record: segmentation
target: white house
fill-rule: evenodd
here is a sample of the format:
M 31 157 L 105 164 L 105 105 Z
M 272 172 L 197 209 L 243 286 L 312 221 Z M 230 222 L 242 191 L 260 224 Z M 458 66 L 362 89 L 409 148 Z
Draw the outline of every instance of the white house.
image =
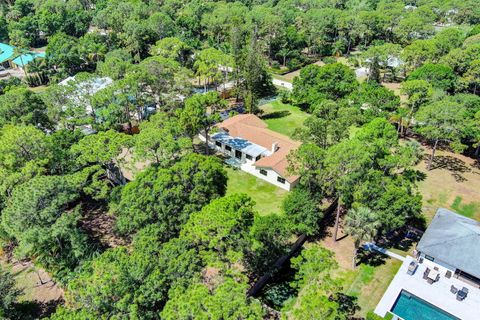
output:
M 85 108 L 86 113 L 90 114 L 93 110 L 90 104 L 90 97 L 109 86 L 113 83 L 112 79 L 108 77 L 93 77 L 84 81 L 79 81 L 74 77 L 69 77 L 59 82 L 59 85 L 67 87 L 72 86 L 71 90 L 68 94 L 68 98 L 77 105 Z
M 230 118 L 216 125 L 219 131 L 209 136 L 209 144 L 214 148 L 230 158 L 226 162 L 236 167 L 283 189 L 290 191 L 298 182 L 299 176 L 289 174 L 287 171 L 288 164 L 287 155 L 293 150 L 299 147 L 300 143 L 278 133 L 268 129 L 266 124 L 262 120 L 256 116 L 251 114 L 241 114 Z

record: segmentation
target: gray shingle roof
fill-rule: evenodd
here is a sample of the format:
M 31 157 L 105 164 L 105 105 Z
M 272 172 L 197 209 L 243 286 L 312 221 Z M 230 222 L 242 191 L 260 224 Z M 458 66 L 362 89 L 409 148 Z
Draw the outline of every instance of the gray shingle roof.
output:
M 431 223 L 425 232 L 417 246 L 417 250 L 444 262 L 476 277 L 480 279 L 480 222 L 474 220 L 460 215 L 456 213 L 443 208 L 438 209 Z

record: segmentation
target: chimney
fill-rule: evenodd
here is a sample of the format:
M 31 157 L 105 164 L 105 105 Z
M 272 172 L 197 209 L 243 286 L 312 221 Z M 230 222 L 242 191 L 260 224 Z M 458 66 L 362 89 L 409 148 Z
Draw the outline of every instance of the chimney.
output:
M 276 152 L 278 149 L 278 144 L 279 143 L 275 142 L 271 144 L 273 145 L 272 146 L 271 150 L 272 154 Z

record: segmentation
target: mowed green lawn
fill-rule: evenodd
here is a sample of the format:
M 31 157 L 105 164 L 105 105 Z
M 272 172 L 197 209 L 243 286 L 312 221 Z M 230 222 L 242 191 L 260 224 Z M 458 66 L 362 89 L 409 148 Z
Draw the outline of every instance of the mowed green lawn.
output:
M 282 202 L 288 193 L 288 191 L 279 188 L 241 170 L 235 170 L 229 167 L 226 170 L 228 175 L 227 194 L 228 195 L 236 193 L 244 193 L 251 197 L 256 203 L 256 208 L 260 215 L 267 215 L 273 213 L 281 213 Z
M 277 100 L 270 103 L 260 106 L 260 108 L 263 112 L 262 118 L 267 124 L 269 129 L 291 137 L 292 137 L 294 132 L 296 128 L 303 126 L 303 123 L 309 115 L 303 111 L 299 108 L 288 104 L 283 104 L 281 101 Z

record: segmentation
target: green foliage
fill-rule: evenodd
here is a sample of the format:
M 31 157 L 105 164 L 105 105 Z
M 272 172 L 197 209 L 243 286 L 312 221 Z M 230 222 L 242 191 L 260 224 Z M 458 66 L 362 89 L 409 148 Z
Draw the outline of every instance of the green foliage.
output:
M 342 311 L 339 303 L 337 299 L 337 293 L 340 289 L 338 281 L 332 278 L 331 272 L 336 268 L 336 263 L 333 258 L 333 253 L 319 246 L 313 246 L 303 250 L 300 256 L 291 259 L 292 267 L 297 270 L 293 284 L 299 291 L 298 298 L 288 304 L 283 310 L 288 319 L 303 319 L 307 318 L 312 319 L 347 319 L 346 315 Z
M 435 153 L 437 146 L 440 141 L 446 142 L 454 151 L 459 152 L 463 150 L 465 146 L 462 142 L 463 128 L 466 120 L 465 109 L 458 103 L 446 97 L 447 98 L 422 106 L 416 114 L 415 117 L 418 122 L 416 127 L 416 131 L 427 139 L 434 143 L 428 166 L 429 171 L 431 169 Z
M 256 215 L 250 231 L 253 240 L 252 251 L 252 258 L 248 260 L 248 265 L 253 269 L 252 271 L 256 274 L 262 274 L 270 270 L 271 266 L 278 259 L 287 253 L 290 248 L 290 239 L 292 235 L 292 231 L 294 224 L 286 217 L 284 215 L 270 214 L 271 215 L 264 216 Z
M 46 135 L 41 131 L 32 126 L 19 126 L 5 125 L 0 132 L 0 186 L 1 202 L 5 202 L 5 197 L 11 194 L 13 187 L 26 181 L 29 179 L 46 171 L 46 167 L 50 160 L 51 154 Z
M 148 118 L 149 120 L 140 124 L 140 133 L 134 137 L 134 158 L 140 162 L 149 161 L 156 165 L 160 165 L 165 167 L 177 161 L 184 155 L 192 152 L 192 140 L 186 135 L 182 120 L 165 113 L 160 112 Z M 191 119 L 192 123 L 195 120 Z
M 319 224 L 323 217 L 323 212 L 319 207 L 319 201 L 307 190 L 301 187 L 297 187 L 289 193 L 287 197 L 284 199 L 283 204 L 284 211 L 291 222 L 294 231 L 298 233 L 304 233 L 308 235 L 314 235 L 319 229 Z
M 107 316 L 120 317 L 126 314 L 131 318 L 156 319 L 155 309 L 166 302 L 169 289 L 173 287 L 181 288 L 190 284 L 193 276 L 200 271 L 201 264 L 195 251 L 188 248 L 187 244 L 176 238 L 162 246 L 159 241 L 162 231 L 152 226 L 144 230 L 134 239 L 134 250 L 131 254 L 123 247 L 108 250 L 93 260 L 84 264 L 72 281 L 70 281 L 66 298 L 71 307 L 83 309 L 97 319 Z
M 301 174 L 306 173 L 302 178 L 301 182 L 313 195 L 321 197 L 325 195 L 339 198 L 341 204 L 349 208 L 356 203 L 370 207 L 376 214 L 376 218 L 381 224 L 378 228 L 386 231 L 400 227 L 409 219 L 419 214 L 421 206 L 421 199 L 415 190 L 414 183 L 408 178 L 413 166 L 419 161 L 421 154 L 419 146 L 415 144 L 400 145 L 395 128 L 386 120 L 381 118 L 376 118 L 356 132 L 350 139 L 345 139 L 334 145 L 324 150 L 312 145 L 304 145 L 292 155 L 291 161 L 294 172 Z M 296 206 L 292 205 L 292 211 L 303 206 L 299 201 Z
M 6 124 L 23 125 L 32 125 L 44 128 L 51 128 L 52 125 L 46 113 L 46 108 L 39 96 L 26 88 L 18 87 L 10 90 L 3 95 L 0 95 L 0 128 Z
M 410 110 L 410 116 L 411 116 L 423 105 L 427 103 L 433 94 L 432 87 L 426 80 L 410 80 L 403 83 L 401 91 L 403 94 L 407 95 L 408 99 L 407 104 Z
M 129 52 L 125 50 L 121 49 L 116 49 L 106 53 L 104 61 L 100 61 L 97 65 L 97 71 L 100 75 L 109 77 L 115 80 L 118 80 L 123 78 L 132 66 L 132 58 Z
M 422 207 L 422 199 L 420 194 L 416 190 L 410 181 L 405 178 L 398 177 L 393 179 L 389 178 L 383 178 L 378 176 L 372 175 L 359 187 L 354 196 L 354 200 L 357 205 L 369 206 L 375 212 L 376 218 L 380 223 L 379 230 L 384 233 L 391 231 L 403 226 L 408 221 L 420 215 Z
M 21 290 L 17 289 L 13 275 L 9 272 L 5 270 L 0 266 L 0 316 L 3 320 L 3 318 L 8 319 L 7 317 L 12 315 L 14 306 L 19 296 L 22 292 Z
M 467 37 L 476 36 L 474 35 L 480 34 L 480 24 L 475 25 L 467 34 Z
M 298 105 L 306 107 L 310 106 L 320 99 L 328 99 L 335 100 L 342 99 L 356 89 L 358 85 L 355 74 L 350 68 L 340 63 L 335 63 L 319 67 L 315 65 L 308 66 L 300 71 L 300 76 L 294 79 L 294 89 L 292 95 L 292 97 Z
M 374 238 L 378 231 L 378 227 L 380 226 L 380 222 L 375 212 L 366 207 L 359 207 L 357 208 L 353 208 L 349 210 L 345 218 L 345 222 L 344 223 L 346 232 L 354 238 L 355 250 L 359 248 L 362 242 L 370 241 Z
M 345 116 L 353 118 L 362 123 L 368 122 L 377 117 L 387 117 L 388 114 L 398 109 L 400 105 L 400 98 L 392 91 L 382 85 L 372 82 L 364 82 L 359 85 L 358 90 L 353 91 L 347 98 L 348 106 L 355 107 L 356 111 L 351 108 L 345 108 L 344 112 Z M 343 123 L 339 122 L 341 128 Z M 361 111 L 362 116 L 358 115 Z
M 96 134 L 86 136 L 71 148 L 71 152 L 76 155 L 76 161 L 80 166 L 87 167 L 94 167 L 97 165 L 106 172 L 106 179 L 115 185 L 121 185 L 125 184 L 125 179 L 118 165 L 119 160 L 119 156 L 124 148 L 128 146 L 130 142 L 130 137 L 124 134 L 109 130 L 110 131 L 100 132 Z
M 194 136 L 201 132 L 206 139 L 205 150 L 207 155 L 209 152 L 208 142 L 210 131 L 214 125 L 220 121 L 220 116 L 218 112 L 227 106 L 227 102 L 221 98 L 218 92 L 213 91 L 203 94 L 196 94 L 187 99 L 186 99 L 184 108 L 179 113 L 179 120 L 186 133 L 193 139 Z
M 190 58 L 189 55 L 191 53 L 191 49 L 186 43 L 179 39 L 174 37 L 167 37 L 156 42 L 156 44 L 150 48 L 150 54 L 160 56 L 166 58 L 175 60 L 179 62 L 183 65 L 187 64 Z
M 138 175 L 134 181 L 127 184 L 121 192 L 121 198 L 115 209 L 118 216 L 117 227 L 121 233 L 133 233 L 145 226 L 152 223 L 158 223 L 164 231 L 163 238 L 167 240 L 176 235 L 191 213 L 197 211 L 211 200 L 223 195 L 226 187 L 226 175 L 219 160 L 212 157 L 207 157 L 196 154 L 191 154 L 186 156 L 169 168 L 151 167 Z
M 298 128 L 295 132 L 296 137 L 305 142 L 310 142 L 315 144 L 322 148 L 326 148 L 331 145 L 337 143 L 344 138 L 348 136 L 348 131 L 349 127 L 355 124 L 360 117 L 358 109 L 348 107 L 344 107 L 337 103 L 331 100 L 323 100 L 311 106 L 312 116 L 305 119 L 303 128 Z
M 426 64 L 421 67 L 417 69 L 408 76 L 408 80 L 424 80 L 430 83 L 432 87 L 441 89 L 450 93 L 454 91 L 456 84 L 456 76 L 451 68 L 447 66 L 439 64 Z
M 59 32 L 48 39 L 48 45 L 46 51 L 47 55 L 46 57 L 49 64 L 70 75 L 72 75 L 80 71 L 87 71 L 94 70 L 98 61 L 102 60 L 107 50 L 105 45 L 101 42 L 101 38 L 94 34 L 87 34 L 78 39 L 61 32 Z
M 462 135 L 461 130 L 464 123 L 464 111 L 463 107 L 447 98 L 424 106 L 420 108 L 415 117 L 419 124 L 416 129 L 421 135 L 430 140 L 435 141 L 445 141 L 449 142 L 453 149 L 458 151 L 462 150 L 461 137 Z
M 197 247 L 203 256 L 209 252 L 214 252 L 217 257 L 220 261 L 233 262 L 238 261 L 242 256 L 243 251 L 250 247 L 251 240 L 249 235 L 249 231 L 253 224 L 256 213 L 253 208 L 254 204 L 252 200 L 247 196 L 243 194 L 235 194 L 230 196 L 225 197 L 214 200 L 200 211 L 192 214 L 187 222 L 181 232 L 181 237 Z
M 195 318 L 200 318 L 216 320 L 228 320 L 245 319 L 251 320 L 263 318 L 264 311 L 259 301 L 255 299 L 246 296 L 246 291 L 249 286 L 245 283 L 239 283 L 230 278 L 227 278 L 213 289 L 204 284 L 197 283 L 192 285 L 184 291 L 176 291 L 172 292 L 172 298 L 168 301 L 160 315 L 162 319 L 174 319 L 185 320 Z
M 2 228 L 19 243 L 14 251 L 21 257 L 34 258 L 48 269 L 55 272 L 60 277 L 64 276 L 90 255 L 92 249 L 88 243 L 87 237 L 77 226 L 78 222 L 81 217 L 80 209 L 75 207 L 75 203 L 80 197 L 77 187 L 64 177 L 54 176 L 39 176 L 15 188 L 2 214 Z

